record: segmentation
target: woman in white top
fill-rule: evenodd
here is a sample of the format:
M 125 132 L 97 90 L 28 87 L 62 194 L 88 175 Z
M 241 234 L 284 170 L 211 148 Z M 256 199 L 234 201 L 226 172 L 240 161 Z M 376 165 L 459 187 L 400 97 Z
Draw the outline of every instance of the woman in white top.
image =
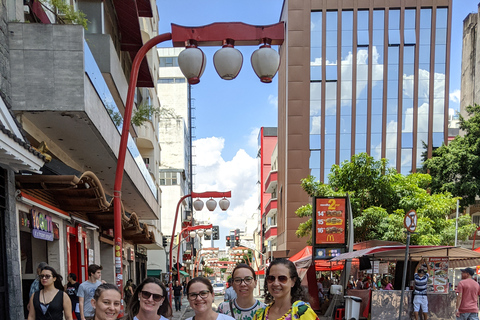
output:
M 122 319 L 127 320 L 165 320 L 172 315 L 172 310 L 166 295 L 167 291 L 165 287 L 158 278 L 148 277 L 136 288 L 132 297 L 131 298 L 126 310 L 127 315 Z
M 220 314 L 215 312 L 212 308 L 212 304 L 214 300 L 213 288 L 210 281 L 206 278 L 202 277 L 196 277 L 189 281 L 187 285 L 187 296 L 190 306 L 195 312 L 195 316 L 185 320 L 191 320 L 195 317 L 195 320 L 234 320 L 233 318 L 224 314 Z
M 252 320 L 257 310 L 266 307 L 264 303 L 254 298 L 253 292 L 257 284 L 256 275 L 252 267 L 246 264 L 242 263 L 235 267 L 232 273 L 232 286 L 236 293 L 237 297 L 234 299 L 221 303 L 218 308 L 218 312 L 231 316 L 237 320 Z

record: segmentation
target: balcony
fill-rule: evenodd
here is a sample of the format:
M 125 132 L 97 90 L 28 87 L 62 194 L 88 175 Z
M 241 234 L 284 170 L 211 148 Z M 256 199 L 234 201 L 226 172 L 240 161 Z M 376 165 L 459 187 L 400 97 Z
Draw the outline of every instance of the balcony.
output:
M 51 152 L 63 162 L 81 172 L 88 170 L 93 171 L 100 180 L 107 194 L 112 195 L 120 138 L 121 125 L 116 126 L 110 116 L 111 112 L 122 113 L 127 84 L 122 67 L 110 39 L 106 42 L 91 40 L 107 51 L 94 57 L 85 40 L 83 29 L 80 25 L 70 25 L 9 23 L 9 35 L 12 82 L 12 109 L 20 119 L 24 129 L 34 140 L 46 142 Z M 130 135 L 125 164 L 125 172 L 122 189 L 122 200 L 126 211 L 135 212 L 140 219 L 158 219 L 159 213 L 158 190 L 144 163 L 141 154 Z M 96 45 L 95 50 L 100 51 Z
M 272 225 L 268 227 L 265 233 L 264 241 L 265 240 L 272 240 L 276 238 L 277 236 L 277 227 L 276 225 Z
M 277 188 L 278 172 L 276 171 L 270 171 L 265 183 L 265 192 L 267 193 L 271 193 Z
M 277 210 L 277 198 L 271 198 L 265 207 L 265 212 L 267 219 L 268 217 L 272 217 L 276 214 Z

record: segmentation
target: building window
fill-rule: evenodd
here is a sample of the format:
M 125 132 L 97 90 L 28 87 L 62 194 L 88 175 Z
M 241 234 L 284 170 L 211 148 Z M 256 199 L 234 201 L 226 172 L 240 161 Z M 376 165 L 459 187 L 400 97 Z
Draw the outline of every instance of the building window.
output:
M 172 83 L 185 83 L 186 81 L 186 79 L 184 78 L 159 78 L 158 81 L 159 84 Z
M 162 171 L 164 172 L 160 172 L 160 185 L 168 186 L 171 185 L 178 185 L 178 172 L 168 172 Z
M 160 62 L 160 67 L 178 67 L 178 58 L 176 57 L 161 57 L 159 58 Z

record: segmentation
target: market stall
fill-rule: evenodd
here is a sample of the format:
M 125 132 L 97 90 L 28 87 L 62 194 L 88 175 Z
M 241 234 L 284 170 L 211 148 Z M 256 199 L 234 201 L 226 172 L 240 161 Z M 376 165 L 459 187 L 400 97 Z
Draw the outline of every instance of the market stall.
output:
M 480 264 L 480 253 L 465 248 L 446 246 L 423 246 L 411 245 L 409 249 L 408 261 L 409 277 L 407 285 L 413 280 L 413 269 L 418 261 L 425 258 L 431 269 L 428 287 L 429 319 L 433 320 L 440 319 L 450 319 L 454 318 L 455 302 L 455 294 L 448 278 L 448 270 L 454 268 L 472 267 Z M 401 298 L 401 289 L 396 281 L 396 290 L 373 290 L 370 295 L 366 313 L 370 312 L 372 319 L 380 319 L 393 316 L 397 317 Z M 394 246 L 379 246 L 342 254 L 332 259 L 331 261 L 343 261 L 350 259 L 365 257 L 373 261 L 395 261 L 403 267 L 406 245 L 396 245 Z M 403 313 L 402 319 L 410 319 L 410 312 L 413 308 L 412 303 L 411 288 L 407 286 L 403 300 L 404 309 L 408 312 Z M 346 290 L 348 295 L 365 297 L 366 293 L 361 290 Z M 362 309 L 363 317 L 366 309 Z

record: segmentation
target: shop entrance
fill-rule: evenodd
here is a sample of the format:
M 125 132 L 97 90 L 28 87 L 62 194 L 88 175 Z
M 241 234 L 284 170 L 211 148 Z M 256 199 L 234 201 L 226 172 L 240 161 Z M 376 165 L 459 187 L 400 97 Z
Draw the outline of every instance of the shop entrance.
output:
M 88 279 L 87 271 L 87 264 L 88 258 L 86 244 L 86 234 L 79 225 L 75 228 L 67 225 L 67 239 L 68 273 L 74 273 L 77 277 L 77 282 L 82 283 Z M 78 236 L 80 233 L 80 237 Z

